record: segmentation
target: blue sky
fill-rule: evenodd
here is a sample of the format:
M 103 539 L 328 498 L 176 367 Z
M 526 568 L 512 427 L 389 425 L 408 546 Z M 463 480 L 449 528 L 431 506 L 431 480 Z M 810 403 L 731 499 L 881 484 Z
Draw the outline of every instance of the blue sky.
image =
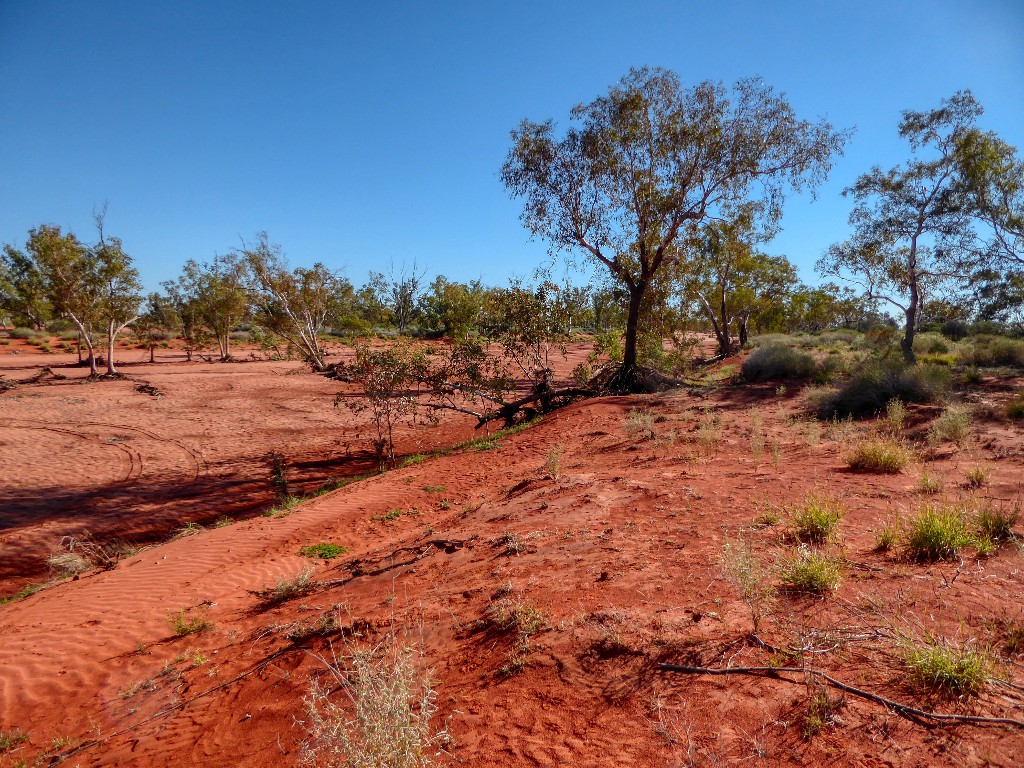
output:
M 821 250 L 845 236 L 849 202 L 839 192 L 873 164 L 894 165 L 909 153 L 895 132 L 901 109 L 929 109 L 956 90 L 968 86 L 987 110 L 981 123 L 1018 147 L 1024 146 L 1024 2 L 1001 0 L 831 3 L 819 1 L 627 2 L 297 2 L 0 0 L 0 241 L 22 243 L 29 227 L 52 222 L 92 239 L 91 212 L 108 200 L 107 231 L 122 238 L 150 289 L 176 275 L 186 258 L 208 259 L 265 229 L 297 265 L 323 261 L 361 284 L 368 272 L 415 260 L 432 273 L 499 284 L 512 275 L 526 275 L 546 259 L 546 244 L 530 241 L 497 174 L 509 145 L 508 133 L 522 118 L 566 120 L 570 106 L 603 93 L 632 66 L 651 65 L 675 69 L 685 85 L 757 74 L 788 96 L 802 117 L 822 117 L 858 131 L 816 201 L 794 196 L 787 204 L 782 233 L 767 250 L 788 255 L 808 280 Z

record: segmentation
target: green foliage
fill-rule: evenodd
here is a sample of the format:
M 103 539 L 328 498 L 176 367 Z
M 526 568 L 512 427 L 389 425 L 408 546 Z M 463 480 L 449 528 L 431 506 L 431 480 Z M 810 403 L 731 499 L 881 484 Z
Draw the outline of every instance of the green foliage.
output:
M 741 368 L 742 376 L 749 381 L 774 380 L 793 378 L 805 379 L 811 376 L 815 368 L 815 359 L 809 354 L 780 344 L 772 343 L 757 347 L 744 361 Z
M 913 344 L 914 351 L 918 354 L 943 354 L 951 351 L 951 346 L 947 339 L 942 335 L 937 333 L 921 333 L 916 335 Z
M 347 552 L 346 547 L 331 543 L 317 543 L 319 544 L 308 545 L 300 549 L 299 554 L 305 557 L 325 560 L 326 561 L 336 558 Z
M 28 740 L 28 735 L 17 728 L 6 731 L 0 731 L 0 754 L 11 750 L 20 744 Z
M 794 537 L 803 542 L 821 544 L 831 539 L 834 534 L 834 530 L 845 513 L 841 500 L 818 494 L 809 494 L 801 505 L 791 511 Z
M 959 357 L 964 366 L 987 367 L 1003 366 L 1024 367 L 1024 340 L 1012 339 L 1000 336 L 985 335 L 973 337 L 966 343 L 960 346 Z
M 938 560 L 955 558 L 960 550 L 975 542 L 967 518 L 962 509 L 955 506 L 942 504 L 926 504 L 910 524 L 906 534 L 905 546 L 908 554 L 915 560 L 929 562 Z
M 1020 511 L 1019 504 L 1009 508 L 985 504 L 979 507 L 976 512 L 974 521 L 978 539 L 986 544 L 997 547 L 1003 543 L 1014 540 L 1016 535 L 1013 529 L 1020 517 Z
M 910 462 L 911 455 L 902 441 L 886 437 L 878 437 L 863 441 L 854 446 L 843 458 L 846 463 L 852 470 L 884 474 L 897 474 Z
M 1006 411 L 1008 417 L 1015 420 L 1024 419 L 1024 394 L 1019 394 L 1007 404 Z
M 842 573 L 842 567 L 836 560 L 822 552 L 801 547 L 794 558 L 783 566 L 781 576 L 783 584 L 790 589 L 811 594 L 820 595 L 833 591 L 838 587 Z
M 928 433 L 928 440 L 930 444 L 937 445 L 943 442 L 952 442 L 959 445 L 963 443 L 969 434 L 971 422 L 971 411 L 965 406 L 951 406 L 943 411 L 930 425 Z
M 207 618 L 205 608 L 194 612 L 182 607 L 177 611 L 169 612 L 167 620 L 168 625 L 176 636 L 185 636 L 200 633 L 213 628 L 215 624 Z
M 926 365 L 908 366 L 897 360 L 883 359 L 868 362 L 858 368 L 838 390 L 825 396 L 819 404 L 819 417 L 826 418 L 853 416 L 858 417 L 870 416 L 882 411 L 891 400 L 897 399 L 904 403 L 930 403 L 941 399 L 947 389 L 949 380 L 948 372 L 939 367 Z
M 924 644 L 907 644 L 903 650 L 903 658 L 913 679 L 928 690 L 944 695 L 960 698 L 977 696 L 983 691 L 991 677 L 992 662 L 988 653 L 981 649 L 968 646 L 957 647 L 939 639 L 933 639 Z
M 966 483 L 968 487 L 977 489 L 987 485 L 990 478 L 990 469 L 978 465 L 967 470 L 965 474 Z

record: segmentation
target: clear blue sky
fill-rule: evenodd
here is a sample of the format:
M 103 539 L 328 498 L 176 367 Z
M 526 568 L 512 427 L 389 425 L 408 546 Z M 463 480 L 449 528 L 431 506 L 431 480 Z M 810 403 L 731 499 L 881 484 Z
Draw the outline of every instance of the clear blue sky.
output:
M 511 274 L 525 275 L 545 259 L 546 245 L 530 241 L 497 175 L 509 145 L 508 132 L 521 118 L 566 120 L 570 106 L 603 93 L 633 65 L 673 68 L 687 85 L 706 79 L 729 81 L 756 73 L 787 94 L 803 117 L 822 116 L 858 132 L 814 204 L 807 197 L 791 197 L 773 252 L 787 254 L 808 278 L 822 249 L 845 235 L 849 202 L 839 192 L 872 164 L 893 165 L 908 156 L 895 131 L 901 108 L 929 109 L 959 88 L 970 87 L 987 110 L 982 124 L 1018 147 L 1024 145 L 1024 3 L 1020 0 L 789 2 L 784 0 L 584 2 L 301 2 L 0 0 L 0 241 L 22 243 L 29 227 L 52 222 L 92 239 L 91 211 L 109 200 L 107 231 L 122 238 L 150 289 L 176 275 L 186 258 L 208 259 L 265 229 L 297 265 L 322 260 L 361 284 L 368 271 L 415 259 L 434 273 L 501 284 Z

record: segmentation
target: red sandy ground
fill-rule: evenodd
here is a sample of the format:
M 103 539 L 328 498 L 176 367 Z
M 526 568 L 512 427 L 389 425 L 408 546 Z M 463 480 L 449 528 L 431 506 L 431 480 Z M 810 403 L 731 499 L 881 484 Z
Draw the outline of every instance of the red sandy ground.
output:
M 891 637 L 974 639 L 999 649 L 1001 619 L 1020 619 L 1024 559 L 1009 544 L 989 558 L 922 565 L 874 550 L 877 531 L 893 513 L 912 514 L 922 499 L 915 489 L 923 467 L 944 479 L 946 497 L 962 496 L 964 471 L 980 463 L 993 471 L 983 496 L 1006 501 L 1021 497 L 1021 430 L 1002 420 L 978 420 L 972 442 L 891 476 L 850 474 L 840 458 L 854 435 L 792 421 L 801 404 L 798 394 L 764 386 L 592 400 L 565 409 L 487 451 L 460 451 L 352 484 L 274 518 L 257 517 L 150 548 L 106 571 L 81 576 L 0 608 L 0 730 L 18 728 L 30 737 L 0 758 L 0 765 L 63 757 L 66 765 L 297 766 L 309 677 L 324 672 L 319 655 L 345 651 L 341 631 L 321 637 L 300 631 L 328 618 L 356 632 L 355 643 L 380 641 L 391 627 L 414 635 L 436 680 L 441 719 L 448 722 L 450 764 L 481 766 L 743 765 L 942 766 L 1020 765 L 1024 729 L 969 726 L 928 730 L 852 695 L 817 735 L 803 735 L 811 688 L 759 677 L 687 677 L 657 671 L 658 661 L 707 666 L 801 664 L 800 653 L 784 660 L 750 640 L 750 613 L 722 574 L 722 545 L 743 538 L 766 564 L 792 555 L 784 507 L 814 490 L 841 496 L 848 511 L 833 549 L 849 560 L 838 592 L 824 599 L 782 594 L 758 636 L 768 646 L 803 647 L 802 662 L 856 686 L 929 709 L 1024 719 L 1019 657 L 1002 661 L 995 682 L 973 703 L 926 695 L 909 680 Z M 268 501 L 261 454 L 277 448 L 293 461 L 343 466 L 355 424 L 327 406 L 338 385 L 313 376 L 283 374 L 295 364 L 249 363 L 130 369 L 166 393 L 160 400 L 136 392 L 131 382 L 20 388 L 0 396 L 5 500 L 15 499 L 0 548 L 12 575 L 55 537 L 79 528 L 124 531 L 126 515 L 141 531 L 185 520 L 216 519 L 232 503 L 257 506 Z M 503 600 L 539 610 L 546 625 L 531 637 L 521 672 L 503 675 L 519 641 L 487 620 L 489 607 Z M 255 594 L 313 563 L 315 580 L 333 584 L 274 607 Z M 167 613 L 204 607 L 214 627 L 195 636 L 175 637 Z M 403 436 L 404 445 L 452 443 L 470 430 L 463 421 Z M 298 549 L 322 541 L 348 547 L 339 560 L 311 563 Z M 624 421 L 633 408 L 656 416 L 654 439 L 628 433 Z M 935 409 L 913 409 L 908 433 L 919 438 Z M 990 385 L 976 399 L 998 405 L 1008 392 Z M 754 421 L 764 423 L 764 450 L 751 449 Z M 778 525 L 753 525 L 766 511 L 782 514 Z M 183 501 L 172 494 L 195 485 L 200 489 Z M 558 473 L 549 472 L 555 449 L 562 451 Z M 716 413 L 719 429 L 700 428 Z

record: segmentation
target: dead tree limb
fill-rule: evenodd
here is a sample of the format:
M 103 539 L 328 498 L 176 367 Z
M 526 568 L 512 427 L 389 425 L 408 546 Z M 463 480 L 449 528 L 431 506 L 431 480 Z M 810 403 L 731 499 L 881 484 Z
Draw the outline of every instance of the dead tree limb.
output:
M 794 685 L 804 685 L 803 681 L 783 677 L 781 673 L 809 675 L 816 677 L 832 687 L 850 694 L 881 705 L 894 713 L 923 727 L 929 728 L 962 725 L 1002 725 L 1024 729 L 1024 721 L 1011 718 L 964 715 L 931 712 L 900 703 L 874 693 L 844 683 L 818 670 L 805 668 L 777 667 L 747 667 L 715 668 L 699 667 L 660 663 L 658 669 L 669 672 L 698 675 L 745 675 L 759 677 L 767 677 Z

